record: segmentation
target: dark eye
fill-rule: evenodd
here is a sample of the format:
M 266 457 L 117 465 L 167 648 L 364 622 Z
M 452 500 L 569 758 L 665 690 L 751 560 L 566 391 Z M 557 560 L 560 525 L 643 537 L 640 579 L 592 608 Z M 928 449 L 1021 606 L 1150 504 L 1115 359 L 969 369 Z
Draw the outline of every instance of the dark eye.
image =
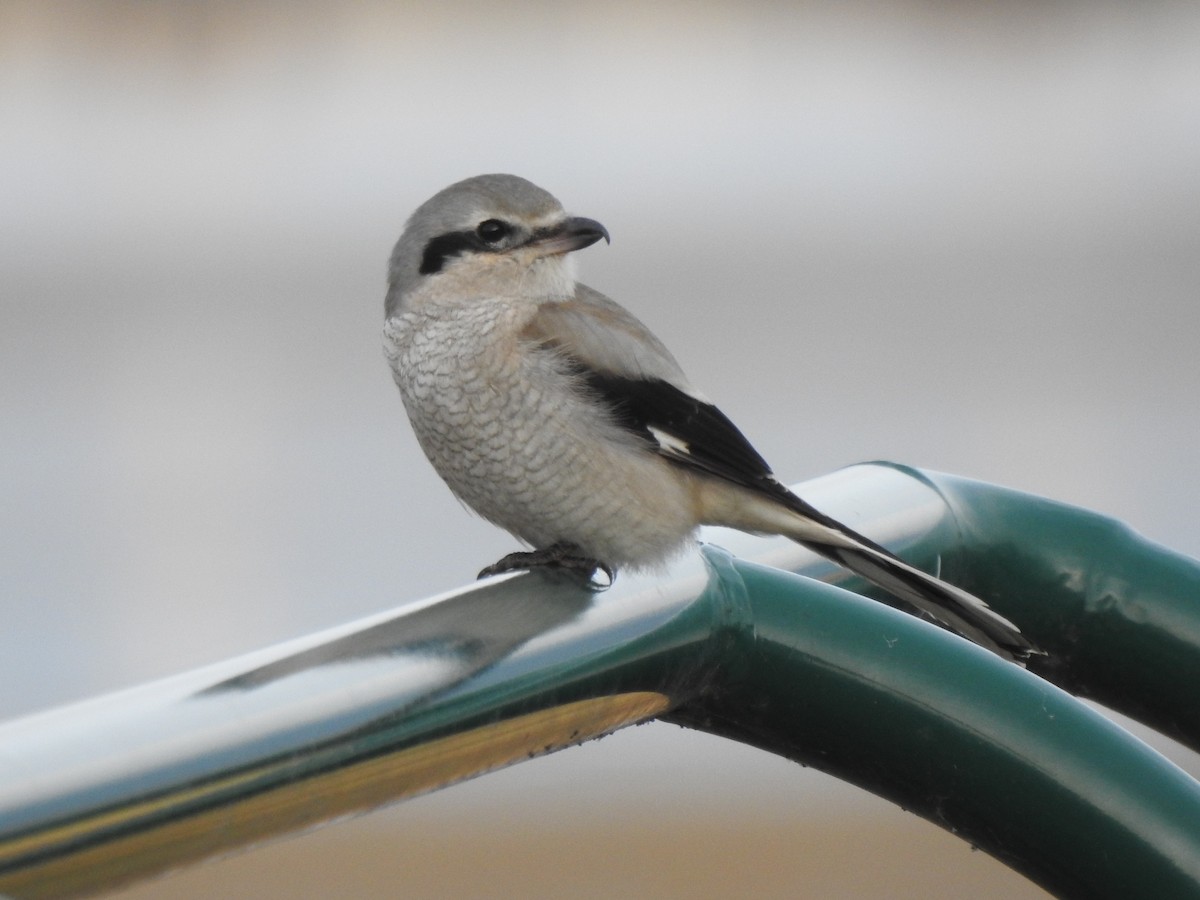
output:
M 497 219 L 488 219 L 478 225 L 476 231 L 477 235 L 485 242 L 491 244 L 497 243 L 510 233 L 511 229 L 506 223 Z

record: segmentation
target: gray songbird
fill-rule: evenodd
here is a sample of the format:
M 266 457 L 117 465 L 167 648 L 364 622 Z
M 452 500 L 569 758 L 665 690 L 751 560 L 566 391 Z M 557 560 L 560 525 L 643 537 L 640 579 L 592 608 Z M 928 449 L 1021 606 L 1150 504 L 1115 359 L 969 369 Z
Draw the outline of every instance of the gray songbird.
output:
M 787 489 L 733 423 L 692 386 L 663 343 L 622 306 L 576 280 L 570 254 L 610 236 L 595 220 L 569 216 L 553 196 L 523 178 L 495 173 L 463 180 L 437 193 L 413 213 L 390 259 L 385 330 L 386 352 L 415 434 L 435 469 L 464 503 L 535 549 L 508 555 L 480 576 L 538 565 L 556 565 L 586 571 L 654 567 L 681 549 L 700 524 L 786 536 L 863 576 L 946 627 L 1012 660 L 1036 651 L 1018 628 L 975 597 L 902 561 L 877 544 L 820 512 Z

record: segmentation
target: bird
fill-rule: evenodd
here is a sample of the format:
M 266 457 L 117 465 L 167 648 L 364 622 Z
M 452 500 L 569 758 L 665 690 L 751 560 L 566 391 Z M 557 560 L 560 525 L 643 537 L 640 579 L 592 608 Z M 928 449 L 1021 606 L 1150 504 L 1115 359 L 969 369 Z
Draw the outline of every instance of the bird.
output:
M 542 565 L 613 578 L 619 569 L 654 570 L 683 549 L 701 525 L 721 525 L 753 533 L 785 536 L 869 580 L 909 609 L 1009 660 L 1019 662 L 1039 651 L 1018 627 L 972 594 L 917 568 L 806 502 L 784 485 L 733 422 L 691 384 L 669 349 L 626 308 L 576 279 L 574 252 L 611 239 L 607 229 L 594 219 L 570 215 L 553 195 L 522 177 L 488 173 L 456 182 L 435 194 L 412 213 L 389 259 L 383 347 L 414 433 L 435 470 L 464 504 L 529 546 L 482 570 L 481 577 Z

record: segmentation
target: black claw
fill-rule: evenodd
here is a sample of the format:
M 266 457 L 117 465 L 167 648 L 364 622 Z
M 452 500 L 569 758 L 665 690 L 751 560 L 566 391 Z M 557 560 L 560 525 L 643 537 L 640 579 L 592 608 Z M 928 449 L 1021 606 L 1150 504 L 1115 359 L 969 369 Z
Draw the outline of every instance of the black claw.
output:
M 615 579 L 615 570 L 605 562 L 585 555 L 577 545 L 566 542 L 560 542 L 545 548 L 532 551 L 510 553 L 495 563 L 483 569 L 478 575 L 480 579 L 513 571 L 537 568 L 547 568 L 576 574 L 598 588 L 610 587 Z M 599 569 L 607 579 L 607 583 L 597 582 L 595 576 Z
M 530 558 L 537 554 L 526 552 L 514 552 L 505 556 L 495 563 L 486 567 L 479 572 L 476 580 L 513 571 L 528 569 L 537 562 Z

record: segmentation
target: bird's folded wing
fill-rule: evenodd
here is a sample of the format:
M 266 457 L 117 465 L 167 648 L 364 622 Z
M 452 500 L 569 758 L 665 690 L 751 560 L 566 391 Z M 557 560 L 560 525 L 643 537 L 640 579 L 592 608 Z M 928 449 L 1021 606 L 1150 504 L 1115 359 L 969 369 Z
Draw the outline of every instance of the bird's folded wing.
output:
M 769 466 L 727 416 L 690 386 L 677 363 L 657 338 L 631 314 L 606 297 L 581 285 L 576 299 L 542 306 L 524 335 L 557 353 L 612 417 L 613 421 L 643 441 L 649 448 L 673 462 L 767 494 L 790 503 L 798 500 L 777 481 Z M 800 501 L 804 512 L 820 520 L 826 517 Z

